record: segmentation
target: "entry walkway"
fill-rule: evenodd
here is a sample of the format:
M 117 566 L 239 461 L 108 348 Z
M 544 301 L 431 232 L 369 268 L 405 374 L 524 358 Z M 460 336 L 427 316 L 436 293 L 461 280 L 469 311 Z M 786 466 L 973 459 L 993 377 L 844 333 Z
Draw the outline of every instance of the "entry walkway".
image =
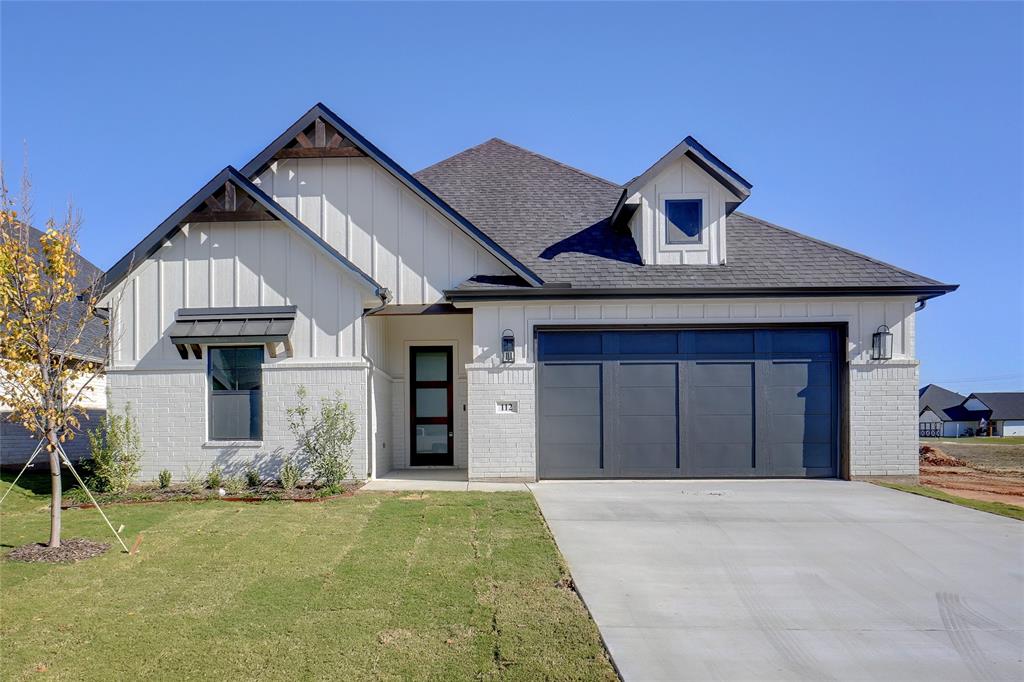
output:
M 401 491 L 405 490 L 456 491 L 472 491 L 493 492 L 508 491 L 529 492 L 527 485 L 523 483 L 477 482 L 468 481 L 466 469 L 408 469 L 406 470 L 394 470 L 367 483 L 362 489 L 368 491 Z

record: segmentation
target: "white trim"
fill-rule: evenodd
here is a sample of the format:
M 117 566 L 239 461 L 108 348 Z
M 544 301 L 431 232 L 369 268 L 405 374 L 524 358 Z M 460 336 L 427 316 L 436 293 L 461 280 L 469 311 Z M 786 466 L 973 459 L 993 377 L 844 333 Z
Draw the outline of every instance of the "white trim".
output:
M 710 198 L 709 193 L 703 192 L 682 192 L 678 193 L 659 193 L 655 210 L 657 230 L 657 250 L 678 252 L 691 251 L 707 251 L 711 248 L 710 239 L 709 218 Z M 701 200 L 701 224 L 699 236 L 699 241 L 687 243 L 670 243 L 667 238 L 665 202 L 671 200 Z

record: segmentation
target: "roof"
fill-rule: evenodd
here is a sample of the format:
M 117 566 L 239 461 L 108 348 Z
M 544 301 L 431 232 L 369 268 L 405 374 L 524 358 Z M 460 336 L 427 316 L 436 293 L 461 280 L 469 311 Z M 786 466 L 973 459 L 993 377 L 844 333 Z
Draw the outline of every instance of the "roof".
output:
M 645 265 L 629 232 L 613 229 L 609 220 L 623 194 L 624 187 L 510 143 L 494 138 L 420 171 L 415 176 L 534 271 L 547 283 L 545 287 L 526 292 L 525 283 L 509 277 L 475 277 L 448 293 L 450 297 L 518 296 L 523 297 L 565 297 L 567 284 L 573 296 L 599 296 L 688 295 L 695 296 L 901 294 L 928 298 L 957 288 L 737 211 L 728 218 L 729 256 L 726 265 Z
M 349 138 L 354 145 L 379 164 L 415 194 L 452 221 L 464 232 L 531 285 L 537 286 L 543 283 L 539 277 L 494 240 L 490 234 L 473 223 L 438 196 L 420 181 L 322 103 L 317 104 L 243 167 L 241 172 L 247 177 L 253 178 L 268 165 L 275 153 L 294 139 L 296 135 L 318 118 L 323 118 Z
M 681 157 L 686 156 L 733 193 L 740 203 L 749 197 L 752 185 L 735 171 L 705 148 L 693 136 L 688 136 L 641 174 L 626 183 L 627 194 L 632 195 L 667 166 L 673 163 Z
M 961 404 L 966 400 L 965 396 L 933 384 L 929 384 L 919 390 L 919 415 L 929 409 L 942 421 L 975 421 L 977 418 L 971 419 Z
M 320 251 L 337 262 L 378 295 L 383 297 L 388 293 L 386 289 L 276 202 L 232 166 L 228 166 L 215 176 L 123 257 L 105 274 L 104 293 L 109 293 L 132 272 L 139 267 L 160 248 L 163 243 L 177 232 L 193 211 L 202 206 L 206 200 L 230 182 L 254 199 L 274 218 L 290 226 L 302 235 Z
M 181 308 L 176 313 L 175 320 L 168 332 L 172 343 L 177 344 L 230 342 L 237 343 L 285 342 L 292 329 L 296 315 L 297 307 L 293 306 L 214 308 Z
M 988 419 L 997 421 L 1008 420 L 1024 420 L 1024 392 L 985 392 L 983 393 L 971 393 L 965 401 L 976 398 L 990 408 L 991 414 Z

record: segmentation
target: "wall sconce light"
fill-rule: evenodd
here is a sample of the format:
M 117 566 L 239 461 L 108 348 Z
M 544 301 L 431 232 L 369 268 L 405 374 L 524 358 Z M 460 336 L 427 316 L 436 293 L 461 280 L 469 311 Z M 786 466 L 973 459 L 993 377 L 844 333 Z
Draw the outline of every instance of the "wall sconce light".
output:
M 513 363 L 515 360 L 515 342 L 514 335 L 511 329 L 505 329 L 502 334 L 501 341 L 501 363 Z
M 882 324 L 873 335 L 872 340 L 872 360 L 889 360 L 892 358 L 893 336 L 888 327 Z

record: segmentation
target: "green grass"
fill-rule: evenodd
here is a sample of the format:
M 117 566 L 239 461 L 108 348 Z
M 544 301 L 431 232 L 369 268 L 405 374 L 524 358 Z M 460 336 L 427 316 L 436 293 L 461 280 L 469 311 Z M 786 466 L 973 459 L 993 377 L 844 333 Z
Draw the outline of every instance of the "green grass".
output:
M 529 493 L 428 493 L 422 494 L 368 493 L 321 503 L 271 503 L 177 502 L 107 507 L 113 524 L 125 524 L 129 543 L 142 533 L 141 552 L 132 558 L 118 551 L 73 566 L 0 562 L 0 678 L 17 680 L 36 676 L 57 679 L 310 679 L 615 679 L 595 626 L 575 593 L 556 585 L 565 572 L 562 561 Z M 37 477 L 12 492 L 0 510 L 0 541 L 6 548 L 47 538 L 45 480 Z M 95 509 L 64 512 L 65 537 L 113 540 Z M 13 476 L 4 475 L 3 491 Z
M 897 490 L 923 496 L 950 503 L 1019 520 L 1024 520 L 1024 507 L 1017 506 L 994 501 L 983 501 L 970 499 L 952 495 L 945 492 L 924 486 L 882 482 L 878 482 L 878 485 Z
M 967 437 L 958 439 L 953 437 L 943 437 L 935 438 L 931 437 L 919 439 L 923 442 L 939 442 L 943 441 L 956 442 L 966 444 L 989 444 L 1012 445 L 1024 445 L 1024 436 L 1006 436 L 1004 437 Z

